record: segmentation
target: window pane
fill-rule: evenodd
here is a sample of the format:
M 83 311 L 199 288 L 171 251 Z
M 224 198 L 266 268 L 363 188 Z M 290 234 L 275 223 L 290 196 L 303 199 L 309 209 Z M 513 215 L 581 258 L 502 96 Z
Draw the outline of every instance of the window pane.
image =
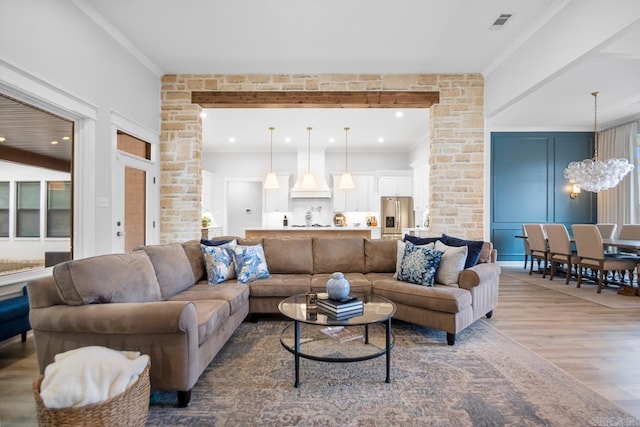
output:
M 9 182 L 0 182 L 0 209 L 8 209 L 9 207 Z
M 40 205 L 40 182 L 17 182 L 17 190 L 18 204 L 17 202 L 18 209 L 39 209 Z
M 40 237 L 39 228 L 40 218 L 40 214 L 39 210 L 26 210 L 25 209 L 17 211 L 17 237 Z
M 0 237 L 9 237 L 9 210 L 7 209 L 0 209 Z
M 71 215 L 70 210 L 48 210 L 47 227 L 47 237 L 70 237 L 71 221 Z
M 71 186 L 70 182 L 58 181 L 52 181 L 47 183 L 48 189 L 47 195 L 48 205 L 48 209 L 60 209 L 69 210 L 71 206 Z

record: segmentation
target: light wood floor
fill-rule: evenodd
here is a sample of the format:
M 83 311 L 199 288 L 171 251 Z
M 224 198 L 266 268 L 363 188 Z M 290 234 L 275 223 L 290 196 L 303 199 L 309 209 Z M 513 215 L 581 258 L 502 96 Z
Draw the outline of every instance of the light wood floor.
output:
M 533 283 L 544 280 L 540 275 L 529 276 L 521 267 L 503 267 L 499 304 L 489 322 L 512 338 L 575 377 L 609 400 L 613 401 L 636 417 L 640 419 L 640 309 L 614 309 L 537 286 Z M 33 339 L 30 335 L 26 343 L 21 343 L 19 337 L 0 343 L 0 427 L 36 425 L 35 408 L 31 387 L 33 381 L 37 375 L 37 365 L 34 349 Z M 582 286 L 595 292 L 595 285 Z

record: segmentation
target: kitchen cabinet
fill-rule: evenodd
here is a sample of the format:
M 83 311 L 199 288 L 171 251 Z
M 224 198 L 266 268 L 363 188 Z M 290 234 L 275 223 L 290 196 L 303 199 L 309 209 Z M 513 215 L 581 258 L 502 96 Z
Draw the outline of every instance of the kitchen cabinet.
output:
M 381 175 L 378 177 L 378 192 L 380 197 L 389 196 L 413 196 L 413 175 L 411 171 L 395 171 L 397 172 Z
M 427 164 L 422 164 L 414 168 L 413 173 L 413 186 L 414 210 L 423 212 L 428 209 L 429 199 L 428 201 L 429 177 L 429 168 Z
M 215 227 L 210 227 L 202 228 L 201 231 L 202 239 L 208 240 L 222 235 L 222 227 L 217 226 Z
M 265 212 L 290 212 L 289 203 L 289 189 L 290 175 L 277 175 L 279 185 L 279 189 L 265 189 Z
M 374 175 L 356 175 L 352 174 L 352 178 L 354 183 L 354 188 L 346 190 L 339 188 L 340 175 L 333 175 L 333 209 L 337 212 L 367 212 L 378 211 L 378 200 L 376 188 L 376 181 Z

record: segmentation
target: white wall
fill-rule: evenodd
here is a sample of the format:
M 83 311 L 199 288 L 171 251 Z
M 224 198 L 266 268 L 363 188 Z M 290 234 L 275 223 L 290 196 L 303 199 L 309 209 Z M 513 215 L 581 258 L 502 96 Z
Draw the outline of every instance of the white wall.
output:
M 93 145 L 92 164 L 85 169 L 94 177 L 77 177 L 77 179 L 93 182 L 95 187 L 91 193 L 95 196 L 94 200 L 81 201 L 95 206 L 97 197 L 110 202 L 107 207 L 94 208 L 95 229 L 82 231 L 92 234 L 96 246 L 87 252 L 106 253 L 111 251 L 112 193 L 115 158 L 110 115 L 114 112 L 159 135 L 160 117 L 160 79 L 121 46 L 76 6 L 72 2 L 40 0 L 3 0 L 0 4 L 0 16 L 5 17 L 0 26 L 0 58 L 28 79 L 48 85 L 67 96 L 84 101 L 96 110 L 94 135 L 88 135 L 89 140 L 80 143 Z M 7 84 L 2 78 L 0 73 L 0 84 Z M 28 94 L 39 98 L 43 94 Z
M 85 153 L 80 174 L 74 178 L 74 188 L 89 196 L 77 201 L 83 217 L 73 219 L 82 226 L 83 256 L 112 252 L 112 230 L 114 219 L 112 198 L 115 180 L 116 151 L 111 119 L 114 113 L 127 118 L 134 128 L 149 130 L 151 134 L 160 135 L 160 80 L 158 71 L 153 72 L 127 51 L 70 1 L 30 0 L 1 0 L 0 5 L 0 90 L 26 100 L 36 100 L 68 118 L 86 120 L 84 128 L 77 129 L 76 150 Z M 87 110 L 76 111 L 68 105 L 82 105 Z M 121 129 L 134 135 L 140 133 L 130 129 Z M 159 212 L 159 201 L 151 208 Z M 102 202 L 100 207 L 95 205 L 99 197 Z

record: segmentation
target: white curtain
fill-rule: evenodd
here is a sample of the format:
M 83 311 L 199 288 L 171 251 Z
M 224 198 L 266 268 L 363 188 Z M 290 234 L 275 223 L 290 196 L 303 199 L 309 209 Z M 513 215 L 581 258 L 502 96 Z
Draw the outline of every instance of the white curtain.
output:
M 618 230 L 623 224 L 638 223 L 638 172 L 635 167 L 629 174 L 625 176 L 618 186 L 611 189 L 599 192 L 597 197 L 598 223 L 613 223 L 618 224 Z M 628 124 L 609 129 L 599 133 L 599 147 L 598 159 L 603 160 L 614 158 L 627 158 L 632 165 L 637 165 L 637 152 L 638 122 Z

